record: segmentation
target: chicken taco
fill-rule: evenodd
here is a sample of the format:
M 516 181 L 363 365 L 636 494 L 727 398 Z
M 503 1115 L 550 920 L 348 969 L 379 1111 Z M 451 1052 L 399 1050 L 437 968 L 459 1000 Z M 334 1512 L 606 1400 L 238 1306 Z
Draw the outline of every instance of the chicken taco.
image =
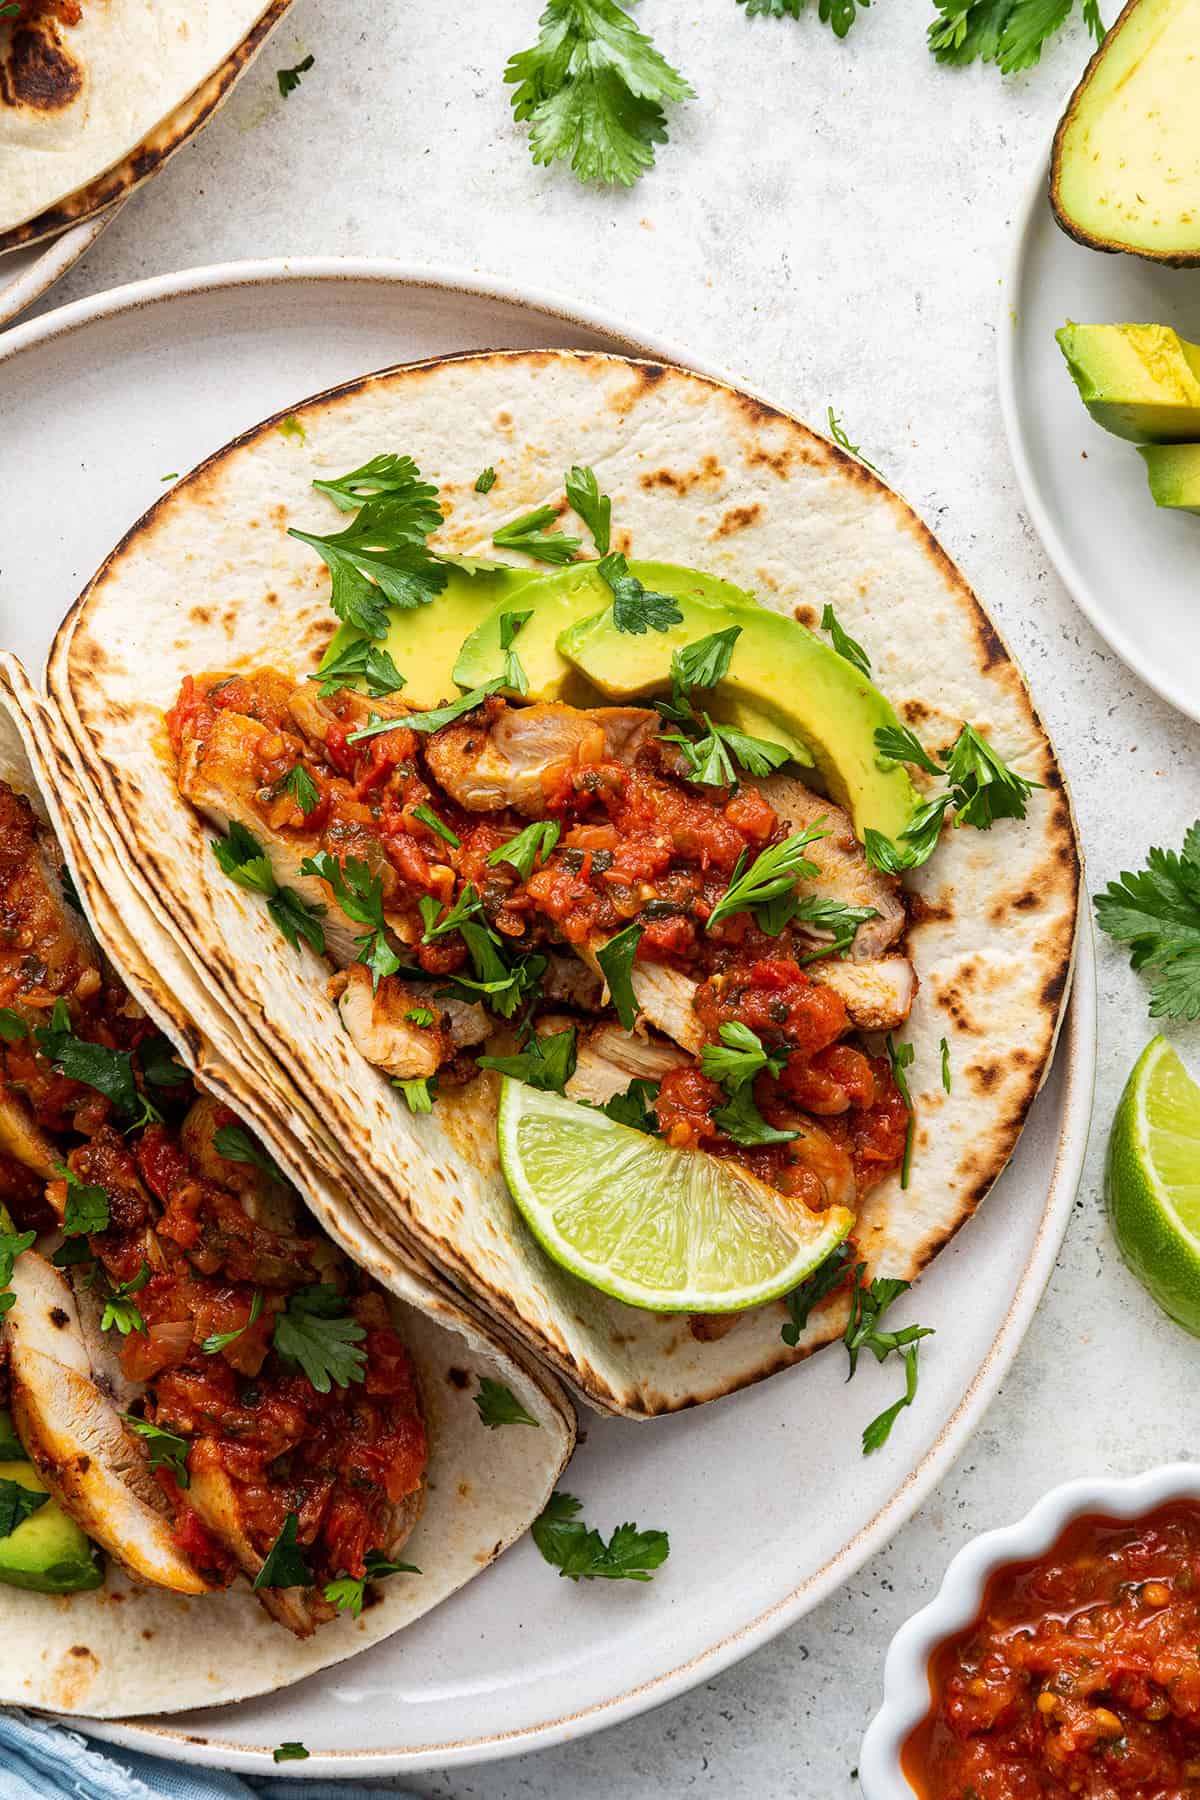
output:
M 123 196 L 155 170 L 213 110 L 248 64 L 291 0 L 210 0 L 200 8 L 173 0 L 150 7 L 135 0 L 11 0 L 0 9 L 0 251 L 47 235 Z
M 50 660 L 50 693 L 131 885 L 204 989 L 236 1018 L 307 1130 L 348 1169 L 379 1239 L 450 1274 L 604 1408 L 645 1416 L 717 1396 L 792 1363 L 839 1333 L 872 1281 L 909 1282 L 973 1210 L 1006 1163 L 1051 1058 L 1071 966 L 1080 864 L 1062 776 L 1018 670 L 959 574 L 903 502 L 851 456 L 745 394 L 679 370 L 586 353 L 476 355 L 382 373 L 312 400 L 218 453 L 156 506 L 114 552 L 61 628 Z
M 145 961 L 156 934 L 148 920 L 126 965 L 123 927 L 99 878 L 68 821 L 80 800 L 67 765 L 53 775 L 52 722 L 16 676 L 0 690 L 0 1349 L 0 1607 L 5 1625 L 0 1684 L 4 1700 L 99 1716 L 211 1704 L 269 1690 L 350 1655 L 415 1619 L 475 1573 L 536 1518 L 572 1445 L 570 1412 L 554 1383 L 497 1345 L 479 1319 L 353 1226 L 349 1204 L 315 1172 L 283 1167 L 218 1088 L 197 1078 L 191 1063 L 221 1059 L 180 1010 L 179 983 L 166 983 Z M 59 833 L 52 831 L 21 737 L 35 752 Z M 525 1428 L 485 1429 L 503 1415 Z

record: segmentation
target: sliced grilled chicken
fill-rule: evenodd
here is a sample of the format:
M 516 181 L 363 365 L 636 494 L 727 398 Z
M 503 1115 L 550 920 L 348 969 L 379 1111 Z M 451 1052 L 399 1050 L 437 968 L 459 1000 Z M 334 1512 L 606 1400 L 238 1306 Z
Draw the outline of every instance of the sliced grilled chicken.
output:
M 617 1023 L 602 1023 L 582 1034 L 578 1042 L 576 1071 L 566 1086 L 566 1094 L 573 1099 L 601 1103 L 625 1091 L 633 1080 L 659 1081 L 669 1069 L 686 1064 L 689 1059 L 676 1045 L 662 1038 L 628 1033 Z
M 150 1472 L 143 1450 L 96 1379 L 72 1290 L 62 1275 L 34 1250 L 17 1257 L 11 1283 L 16 1299 L 6 1318 L 10 1366 L 10 1401 L 18 1433 L 47 1487 L 86 1533 L 135 1578 L 184 1594 L 204 1594 L 210 1587 L 174 1543 L 166 1499 Z
M 439 784 L 464 810 L 489 813 L 510 807 L 532 818 L 543 815 L 546 796 L 573 766 L 608 761 L 632 763 L 641 744 L 658 732 L 659 718 L 652 710 L 637 708 L 600 708 L 586 712 L 557 702 L 505 708 L 490 716 L 456 722 L 430 738 L 426 751 L 426 763 Z
M 25 1101 L 0 1083 L 0 1149 L 47 1181 L 53 1180 L 60 1157 L 49 1138 L 38 1125 Z
M 871 868 L 847 813 L 792 776 L 774 775 L 754 784 L 784 822 L 801 831 L 823 819 L 828 835 L 811 842 L 804 854 L 820 871 L 819 877 L 798 884 L 801 890 L 838 899 L 849 906 L 874 908 L 876 916 L 859 926 L 849 953 L 852 961 L 870 961 L 882 956 L 904 932 L 906 915 L 897 880 Z
M 264 848 L 277 882 L 298 892 L 308 903 L 325 908 L 323 923 L 328 953 L 341 966 L 354 960 L 361 931 L 333 902 L 327 885 L 317 877 L 300 873 L 301 862 L 321 850 L 323 841 L 317 832 L 289 828 L 286 836 L 267 827 L 253 803 L 257 791 L 255 750 L 261 740 L 271 734 L 258 721 L 231 711 L 218 712 L 206 737 L 184 736 L 179 763 L 178 782 L 181 794 L 224 834 L 234 820 L 251 832 Z M 359 856 L 374 866 L 380 862 L 379 840 L 373 833 L 346 827 L 336 846 L 325 843 L 338 857 Z M 389 865 L 382 867 L 385 919 L 402 942 L 414 936 L 412 922 L 401 919 L 387 909 L 389 890 L 396 882 Z
M 383 981 L 373 993 L 370 973 L 363 964 L 354 963 L 332 983 L 341 1020 L 365 1059 L 396 1079 L 421 1079 L 431 1076 L 462 1049 L 485 1041 L 494 1029 L 481 1005 L 436 998 L 437 984 L 404 982 L 394 978 Z M 433 1014 L 433 1023 L 424 1026 L 410 1016 L 421 1009 Z
M 809 965 L 807 972 L 813 980 L 832 989 L 841 997 L 853 1024 L 864 1031 L 892 1031 L 903 1025 L 909 1015 L 918 986 L 914 965 L 906 957 L 893 956 L 871 961 L 840 960 L 831 956 Z
M 229 1116 L 229 1112 L 209 1095 L 200 1094 L 189 1109 L 180 1126 L 180 1139 L 183 1148 L 202 1175 L 237 1195 L 248 1217 L 276 1234 L 287 1235 L 297 1232 L 300 1222 L 294 1192 L 286 1182 L 273 1176 L 262 1164 L 226 1157 L 217 1149 L 216 1136 Z

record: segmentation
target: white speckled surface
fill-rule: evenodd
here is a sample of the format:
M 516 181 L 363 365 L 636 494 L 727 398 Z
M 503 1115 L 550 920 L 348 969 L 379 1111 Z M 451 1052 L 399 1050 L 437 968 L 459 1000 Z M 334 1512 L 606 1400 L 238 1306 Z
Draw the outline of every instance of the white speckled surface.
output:
M 640 19 L 703 96 L 679 115 L 657 172 L 629 196 L 582 192 L 567 175 L 534 170 L 498 79 L 507 54 L 531 40 L 538 0 L 493 0 L 467 7 L 302 0 L 216 124 L 122 213 L 89 257 L 55 290 L 51 304 L 173 267 L 283 252 L 377 253 L 495 272 L 589 300 L 687 345 L 820 424 L 831 401 L 854 439 L 927 517 L 992 609 L 1023 662 L 1071 777 L 1094 885 L 1155 841 L 1177 842 L 1196 811 L 1200 729 L 1178 717 L 1126 672 L 1070 605 L 1020 512 L 996 408 L 994 330 L 1011 218 L 1086 51 L 1078 28 L 1050 50 L 1044 69 L 1004 84 L 992 70 L 940 71 L 923 48 L 924 3 L 880 0 L 840 45 L 814 20 L 745 22 L 732 0 L 645 0 Z M 1142 983 L 1102 944 L 1100 1065 L 1095 1143 L 1058 1273 L 1009 1382 L 970 1449 L 934 1498 L 841 1595 L 748 1662 L 664 1709 L 577 1745 L 412 1785 L 423 1795 L 489 1800 L 711 1795 L 726 1800 L 833 1800 L 856 1793 L 851 1774 L 891 1631 L 928 1593 L 967 1534 L 1019 1514 L 1050 1483 L 1099 1466 L 1119 1473 L 1194 1452 L 1199 1347 L 1158 1316 L 1115 1258 L 1098 1203 L 1105 1132 L 1121 1082 L 1150 1032 Z M 274 71 L 313 51 L 317 65 L 285 104 Z M 1200 1068 L 1200 1032 L 1177 1033 Z

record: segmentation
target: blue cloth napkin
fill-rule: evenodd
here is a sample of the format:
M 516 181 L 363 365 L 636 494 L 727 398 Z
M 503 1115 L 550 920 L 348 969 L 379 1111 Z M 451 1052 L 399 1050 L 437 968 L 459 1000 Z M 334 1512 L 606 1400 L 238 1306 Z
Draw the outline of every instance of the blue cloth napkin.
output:
M 0 1711 L 0 1795 L 3 1800 L 260 1800 L 263 1795 L 275 1800 L 405 1800 L 405 1796 L 343 1783 L 265 1780 L 255 1778 L 252 1783 L 232 1774 L 170 1762 L 113 1746 L 89 1744 L 81 1735 L 19 1711 Z

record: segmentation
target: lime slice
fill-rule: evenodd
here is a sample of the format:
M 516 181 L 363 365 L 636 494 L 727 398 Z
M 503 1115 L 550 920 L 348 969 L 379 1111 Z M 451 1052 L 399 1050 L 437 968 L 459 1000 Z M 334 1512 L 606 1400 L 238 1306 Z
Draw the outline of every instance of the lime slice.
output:
M 633 1306 L 656 1311 L 728 1312 L 754 1307 L 790 1291 L 837 1247 L 851 1229 L 855 1215 L 839 1206 L 817 1214 L 777 1193 L 738 1165 L 700 1152 L 676 1150 L 603 1114 L 505 1076 L 502 1083 L 498 1118 L 499 1158 L 512 1196 L 539 1242 L 553 1260 L 590 1285 Z
M 1200 1089 L 1188 1074 L 1174 1049 L 1160 1036 L 1152 1040 L 1134 1066 L 1118 1107 L 1110 1134 L 1106 1172 L 1106 1193 L 1114 1235 L 1127 1263 L 1160 1306 L 1189 1332 L 1200 1337 Z

